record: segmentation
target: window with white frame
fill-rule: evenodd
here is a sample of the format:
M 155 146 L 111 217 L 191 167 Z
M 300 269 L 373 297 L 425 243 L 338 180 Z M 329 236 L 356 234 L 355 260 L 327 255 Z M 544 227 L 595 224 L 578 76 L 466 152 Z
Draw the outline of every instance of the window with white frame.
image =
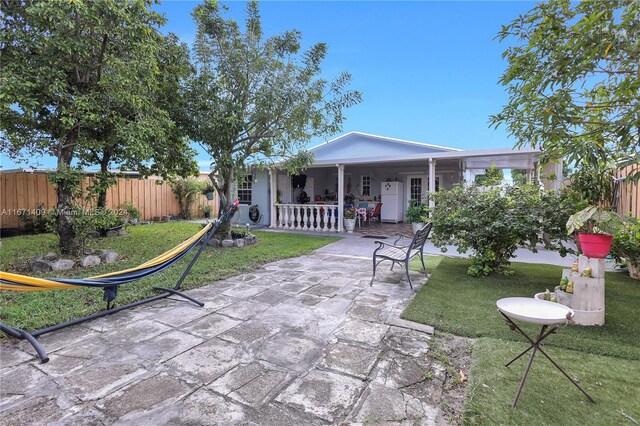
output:
M 252 186 L 253 176 L 248 175 L 243 178 L 238 179 L 238 198 L 240 203 L 245 204 L 252 204 Z
M 364 196 L 370 196 L 371 194 L 371 177 L 368 175 L 365 175 L 361 176 L 361 195 Z

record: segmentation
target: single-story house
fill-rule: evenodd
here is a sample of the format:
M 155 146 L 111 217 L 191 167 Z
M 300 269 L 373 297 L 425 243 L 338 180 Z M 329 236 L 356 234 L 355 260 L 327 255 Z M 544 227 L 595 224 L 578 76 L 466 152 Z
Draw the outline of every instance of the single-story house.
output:
M 412 198 L 422 203 L 428 193 L 451 187 L 456 184 L 473 182 L 476 176 L 492 166 L 498 169 L 528 169 L 528 179 L 539 181 L 548 188 L 558 189 L 562 181 L 562 163 L 550 164 L 542 171 L 538 164 L 539 150 L 525 148 L 521 149 L 508 148 L 463 150 L 454 148 L 375 135 L 353 131 L 309 149 L 315 154 L 314 164 L 297 176 L 291 176 L 276 167 L 269 170 L 258 170 L 238 185 L 238 194 L 241 204 L 238 222 L 263 225 L 275 228 L 332 232 L 343 232 L 343 214 L 346 205 L 374 207 L 381 202 L 381 221 L 386 222 L 400 222 L 404 220 L 404 212 Z M 249 205 L 257 205 L 258 214 L 249 215 Z M 553 176 L 554 180 L 544 179 L 544 176 Z

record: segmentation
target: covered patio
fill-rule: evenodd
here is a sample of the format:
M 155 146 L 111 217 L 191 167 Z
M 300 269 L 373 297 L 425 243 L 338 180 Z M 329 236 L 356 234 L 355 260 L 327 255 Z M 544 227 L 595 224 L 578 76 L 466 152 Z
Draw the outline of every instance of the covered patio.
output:
M 343 222 L 345 209 L 351 206 L 371 211 L 381 202 L 380 214 L 365 223 L 360 229 L 376 224 L 381 234 L 385 236 L 384 225 L 404 222 L 406 208 L 412 199 L 420 203 L 427 201 L 428 194 L 437 192 L 442 188 L 448 189 L 457 184 L 472 184 L 476 175 L 483 174 L 487 168 L 527 170 L 528 182 L 536 181 L 548 188 L 558 189 L 562 180 L 561 164 L 552 164 L 542 170 L 538 163 L 539 151 L 530 149 L 496 149 L 464 151 L 412 142 L 382 139 L 393 148 L 386 153 L 380 152 L 378 141 L 366 139 L 382 138 L 359 134 L 361 144 L 348 143 L 349 133 L 342 142 L 337 140 L 330 146 L 331 141 L 315 148 L 316 158 L 314 164 L 300 175 L 291 177 L 285 171 L 275 168 L 269 169 L 270 215 L 270 227 L 288 230 L 322 232 L 344 232 Z M 415 153 L 401 153 L 408 146 L 413 150 L 417 144 L 427 152 Z M 339 143 L 350 145 L 351 158 L 338 147 Z M 366 141 L 370 143 L 371 148 L 367 149 Z M 432 207 L 433 201 L 428 201 Z

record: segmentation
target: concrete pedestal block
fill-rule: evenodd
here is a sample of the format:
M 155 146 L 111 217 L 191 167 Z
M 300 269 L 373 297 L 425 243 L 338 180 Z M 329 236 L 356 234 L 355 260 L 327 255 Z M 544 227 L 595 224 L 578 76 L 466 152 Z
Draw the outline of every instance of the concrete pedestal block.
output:
M 580 254 L 578 261 L 579 266 L 578 266 L 580 273 L 589 265 L 592 269 L 591 277 L 595 278 L 604 278 L 605 274 L 605 259 L 589 258 Z
M 555 287 L 556 298 L 558 302 L 573 309 L 575 313 L 573 320 L 575 324 L 582 325 L 604 325 L 605 317 L 605 263 L 604 259 L 592 259 L 584 256 L 580 256 L 578 263 L 579 272 L 573 272 L 569 269 L 564 269 L 562 275 L 573 281 L 573 294 L 571 294 L 561 291 L 559 287 Z M 580 277 L 581 274 L 588 265 L 592 270 L 591 277 Z

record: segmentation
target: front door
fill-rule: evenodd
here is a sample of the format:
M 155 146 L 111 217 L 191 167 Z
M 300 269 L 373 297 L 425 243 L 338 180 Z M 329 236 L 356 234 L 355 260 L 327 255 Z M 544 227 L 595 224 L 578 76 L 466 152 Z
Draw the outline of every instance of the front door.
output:
M 419 203 L 422 203 L 424 196 L 428 189 L 427 184 L 428 180 L 427 175 L 408 175 L 405 188 L 406 188 L 405 200 L 407 206 L 411 200 L 415 200 Z
M 427 202 L 428 201 L 427 197 L 429 189 L 428 180 L 428 175 L 424 174 L 418 174 L 414 175 L 407 175 L 405 197 L 406 202 L 404 208 L 408 207 L 410 200 L 415 200 L 419 203 Z M 436 175 L 435 188 L 437 193 L 439 189 L 441 179 L 441 175 Z

